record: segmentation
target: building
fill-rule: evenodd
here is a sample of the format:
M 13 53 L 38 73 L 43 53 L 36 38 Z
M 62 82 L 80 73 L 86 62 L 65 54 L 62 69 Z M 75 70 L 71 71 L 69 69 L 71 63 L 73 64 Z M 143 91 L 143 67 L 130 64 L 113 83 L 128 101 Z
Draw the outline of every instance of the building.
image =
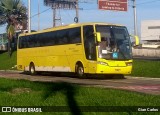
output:
M 141 38 L 142 42 L 144 42 L 148 44 L 160 44 L 160 20 L 144 20 L 146 21 L 142 21 L 141 26 Z
M 0 34 L 0 53 L 2 51 L 6 51 L 7 49 L 7 43 L 6 34 Z

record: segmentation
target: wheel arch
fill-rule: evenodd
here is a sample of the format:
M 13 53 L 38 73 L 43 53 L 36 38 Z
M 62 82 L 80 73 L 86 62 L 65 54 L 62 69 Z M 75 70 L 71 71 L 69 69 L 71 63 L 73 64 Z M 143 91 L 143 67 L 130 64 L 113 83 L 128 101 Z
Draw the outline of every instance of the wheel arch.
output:
M 32 60 L 29 64 L 29 68 L 30 70 L 30 66 L 33 65 L 35 68 L 35 64 Z
M 30 75 L 35 75 L 36 74 L 36 68 L 35 68 L 35 65 L 33 61 L 32 62 L 30 62 L 30 64 L 29 64 L 29 73 L 30 73 Z M 31 70 L 31 68 L 33 69 Z M 33 71 L 32 71 L 33 70 Z
M 77 69 L 78 65 L 82 65 L 84 67 L 83 63 L 81 62 L 83 61 L 77 61 L 75 65 L 75 72 L 77 72 Z

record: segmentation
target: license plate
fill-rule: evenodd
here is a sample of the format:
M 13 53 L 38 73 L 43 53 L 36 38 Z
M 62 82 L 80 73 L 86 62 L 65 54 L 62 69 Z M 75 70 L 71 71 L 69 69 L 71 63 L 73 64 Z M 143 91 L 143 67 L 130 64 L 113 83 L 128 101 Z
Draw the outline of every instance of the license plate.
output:
M 122 70 L 120 69 L 115 69 L 115 71 L 119 72 L 120 71 Z

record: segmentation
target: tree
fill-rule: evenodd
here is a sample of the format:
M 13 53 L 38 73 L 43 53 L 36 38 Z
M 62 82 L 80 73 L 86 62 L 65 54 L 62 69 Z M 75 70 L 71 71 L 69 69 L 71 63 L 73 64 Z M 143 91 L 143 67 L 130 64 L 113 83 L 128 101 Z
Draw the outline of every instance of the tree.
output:
M 0 25 L 4 25 L 7 24 L 6 28 L 6 32 L 8 37 L 8 51 L 10 56 L 11 56 L 12 50 L 11 43 L 13 39 L 15 32 L 15 30 L 16 26 L 20 24 L 21 25 L 27 22 L 27 16 L 26 11 L 27 13 L 27 8 L 22 4 L 20 0 L 0 0 Z

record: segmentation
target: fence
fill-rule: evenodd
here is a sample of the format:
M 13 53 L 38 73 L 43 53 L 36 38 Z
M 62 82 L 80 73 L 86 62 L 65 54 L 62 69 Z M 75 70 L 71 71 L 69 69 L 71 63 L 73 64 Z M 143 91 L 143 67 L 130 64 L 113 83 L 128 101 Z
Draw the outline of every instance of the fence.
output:
M 149 49 L 145 48 L 141 49 L 133 49 L 135 48 L 132 49 L 133 55 L 134 56 L 140 56 L 149 57 L 153 57 L 160 58 L 160 49 Z

